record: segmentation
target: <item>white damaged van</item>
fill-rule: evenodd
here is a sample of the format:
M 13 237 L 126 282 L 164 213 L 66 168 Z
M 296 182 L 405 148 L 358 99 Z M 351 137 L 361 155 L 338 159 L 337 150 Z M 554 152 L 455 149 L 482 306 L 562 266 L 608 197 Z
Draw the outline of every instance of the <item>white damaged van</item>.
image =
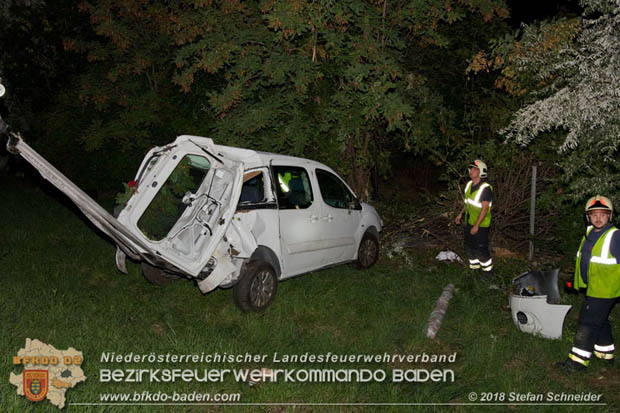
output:
M 193 279 L 204 294 L 218 287 L 232 287 L 235 304 L 244 311 L 262 311 L 270 305 L 275 296 L 278 282 L 294 276 L 337 264 L 356 262 L 360 268 L 368 268 L 376 262 L 379 252 L 379 237 L 383 224 L 375 209 L 366 203 L 360 202 L 343 180 L 329 167 L 311 160 L 214 144 L 210 138 L 182 135 L 171 144 L 150 150 L 142 162 L 132 184 L 132 194 L 117 217 L 112 216 L 25 143 L 18 134 L 12 133 L 8 145 L 9 151 L 20 155 L 33 165 L 42 175 L 72 199 L 90 220 L 117 244 L 116 267 L 126 274 L 126 256 L 141 262 L 145 278 L 155 284 L 162 285 L 179 278 Z

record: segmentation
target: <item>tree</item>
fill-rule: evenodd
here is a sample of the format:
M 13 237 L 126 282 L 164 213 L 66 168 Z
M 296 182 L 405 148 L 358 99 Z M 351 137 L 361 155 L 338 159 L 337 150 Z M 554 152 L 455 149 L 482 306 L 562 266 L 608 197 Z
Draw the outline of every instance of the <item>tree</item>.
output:
M 408 47 L 445 47 L 449 41 L 441 32 L 441 27 L 462 20 L 471 12 L 479 13 L 485 21 L 507 15 L 503 1 L 486 0 L 413 2 L 394 0 L 361 0 L 277 1 L 258 2 L 197 2 L 197 11 L 187 10 L 176 19 L 179 25 L 175 42 L 181 46 L 175 61 L 179 69 L 175 81 L 187 92 L 196 90 L 195 82 L 205 76 L 219 76 L 222 81 L 218 88 L 206 94 L 204 107 L 215 119 L 212 135 L 220 141 L 245 146 L 318 158 L 338 167 L 362 198 L 368 197 L 370 171 L 385 157 L 384 147 L 387 141 L 402 150 L 411 150 L 420 144 L 433 148 L 443 112 L 437 92 L 429 88 L 423 75 L 404 58 Z
M 49 102 L 51 95 L 61 89 L 67 80 L 69 74 L 75 71 L 75 60 L 67 59 L 63 52 L 62 37 L 70 32 L 74 33 L 79 30 L 79 21 L 72 20 L 72 14 L 66 10 L 73 4 L 73 0 L 57 0 L 53 7 L 42 0 L 6 0 L 0 6 L 0 76 L 7 89 L 3 102 L 9 109 L 9 123 L 18 130 L 29 131 L 36 116 Z M 70 28 L 69 22 L 74 23 L 77 27 Z
M 584 10 L 581 20 L 562 19 L 525 27 L 520 40 L 508 39 L 495 47 L 495 59 L 486 59 L 481 54 L 472 64 L 478 69 L 485 67 L 498 67 L 503 70 L 497 84 L 516 94 L 523 94 L 529 103 L 517 111 L 509 124 L 501 132 L 507 139 L 525 146 L 538 137 L 546 137 L 550 144 L 555 145 L 562 155 L 560 162 L 565 172 L 565 180 L 569 186 L 568 196 L 575 200 L 581 200 L 596 192 L 615 194 L 620 188 L 620 159 L 618 153 L 620 136 L 620 0 L 581 0 Z
M 444 28 L 473 17 L 485 22 L 507 16 L 504 0 L 427 0 L 414 2 L 402 0 L 248 0 L 190 0 L 179 2 L 160 0 L 88 0 L 78 4 L 90 32 L 64 36 L 64 47 L 84 58 L 85 65 L 66 92 L 58 94 L 45 116 L 39 116 L 41 129 L 57 124 L 63 137 L 44 139 L 59 156 L 78 158 L 75 151 L 114 153 L 80 165 L 81 179 L 104 172 L 107 180 L 118 180 L 126 166 L 135 163 L 148 147 L 170 141 L 175 134 L 192 133 L 210 136 L 219 143 L 310 157 L 324 161 L 344 173 L 360 197 L 368 199 L 370 171 L 386 165 L 388 151 L 424 151 L 438 148 L 437 140 L 452 134 L 451 115 L 439 90 L 446 83 L 429 81 L 435 74 L 424 69 L 424 61 L 434 56 L 424 51 L 449 48 L 454 35 Z

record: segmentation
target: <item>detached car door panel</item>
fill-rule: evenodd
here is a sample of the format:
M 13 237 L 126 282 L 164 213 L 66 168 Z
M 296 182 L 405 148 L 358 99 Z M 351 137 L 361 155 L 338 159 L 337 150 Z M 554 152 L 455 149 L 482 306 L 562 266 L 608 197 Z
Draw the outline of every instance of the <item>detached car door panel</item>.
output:
M 19 138 L 9 143 L 10 150 L 19 154 L 30 163 L 48 180 L 64 193 L 79 207 L 89 220 L 112 239 L 122 252 L 117 254 L 117 266 L 122 269 L 123 253 L 133 258 L 140 258 L 150 263 L 195 277 L 199 275 L 211 257 L 231 222 L 241 190 L 243 170 L 243 163 L 214 155 L 212 141 L 205 138 L 199 146 L 189 136 L 172 144 L 152 149 L 146 157 L 137 175 L 137 190 L 116 219 L 29 146 Z M 183 188 L 187 191 L 181 195 Z
M 148 245 L 155 249 L 157 254 L 190 275 L 197 276 L 212 256 L 231 222 L 241 191 L 243 172 L 243 163 L 217 156 L 208 143 L 197 144 L 190 139 L 182 141 L 178 141 L 167 151 L 159 154 L 162 159 L 154 158 L 145 166 L 146 170 L 138 184 L 138 193 L 133 196 L 118 217 L 119 221 L 144 238 Z

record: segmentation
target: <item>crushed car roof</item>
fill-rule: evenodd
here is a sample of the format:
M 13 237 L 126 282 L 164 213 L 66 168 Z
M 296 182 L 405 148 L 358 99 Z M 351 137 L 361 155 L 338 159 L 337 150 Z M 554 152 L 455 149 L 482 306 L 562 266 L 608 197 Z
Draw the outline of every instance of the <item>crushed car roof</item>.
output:
M 267 152 L 258 151 L 223 145 L 215 144 L 211 138 L 189 135 L 182 135 L 177 137 L 175 143 L 187 141 L 192 141 L 198 143 L 209 143 L 217 150 L 218 154 L 243 162 L 246 169 L 250 169 L 256 167 L 268 165 L 270 161 L 281 162 L 288 162 L 294 164 L 312 164 L 331 171 L 333 170 L 322 163 L 304 158 L 297 157 Z

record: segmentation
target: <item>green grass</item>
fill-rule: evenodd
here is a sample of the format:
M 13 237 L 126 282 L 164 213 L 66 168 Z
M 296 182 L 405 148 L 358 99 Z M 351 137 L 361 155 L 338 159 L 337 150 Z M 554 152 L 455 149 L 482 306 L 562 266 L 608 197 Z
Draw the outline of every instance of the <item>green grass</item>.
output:
M 612 411 L 620 409 L 619 367 L 602 370 L 595 360 L 589 372 L 576 376 L 556 371 L 554 362 L 565 359 L 574 335 L 581 296 L 565 297 L 575 307 L 568 315 L 562 341 L 548 340 L 521 333 L 514 327 L 507 307 L 510 279 L 527 269 L 526 263 L 515 261 L 496 263 L 498 274 L 492 281 L 471 278 L 460 265 L 439 263 L 433 259 L 436 251 L 415 254 L 412 267 L 384 257 L 369 271 L 359 271 L 347 264 L 280 283 L 275 303 L 263 314 L 239 313 L 232 301 L 232 291 L 219 289 L 204 297 L 190 281 L 180 281 L 163 288 L 148 284 L 141 275 L 139 265 L 130 263 L 128 276 L 118 273 L 114 267 L 114 247 L 50 188 L 23 180 L 2 178 L 0 206 L 0 267 L 3 283 L 0 302 L 2 332 L 0 344 L 5 362 L 0 365 L 0 412 L 58 411 L 47 401 L 35 404 L 16 394 L 8 379 L 11 370 L 17 374 L 23 369 L 12 365 L 11 360 L 28 338 L 37 338 L 60 349 L 74 347 L 84 353 L 83 369 L 88 379 L 67 392 L 67 411 L 119 412 L 132 411 L 296 411 L 301 410 L 358 411 L 379 409 L 375 406 L 266 406 L 83 406 L 70 403 L 97 402 L 102 393 L 167 392 L 240 393 L 242 403 L 468 403 L 469 392 L 509 393 L 590 392 L 601 394 L 607 406 L 596 409 Z M 252 387 L 228 377 L 222 383 L 100 383 L 100 369 L 153 368 L 238 369 L 263 367 L 294 369 L 383 369 L 388 375 L 385 382 L 351 383 L 265 383 Z M 271 357 L 275 351 L 280 355 L 303 354 L 457 354 L 456 363 L 301 363 L 275 364 Z M 266 363 L 102 363 L 101 352 L 156 354 L 268 354 Z M 454 383 L 393 383 L 390 374 L 394 369 L 454 369 Z M 457 288 L 436 340 L 425 338 L 426 321 L 445 285 L 452 281 Z M 381 410 L 398 411 L 414 409 L 476 411 L 480 406 L 383 406 Z M 584 406 L 520 406 L 514 407 L 521 411 L 583 411 Z M 617 307 L 612 314 L 615 336 L 620 336 Z M 507 406 L 485 406 L 484 410 L 503 411 Z M 488 289 L 493 282 L 501 288 Z

